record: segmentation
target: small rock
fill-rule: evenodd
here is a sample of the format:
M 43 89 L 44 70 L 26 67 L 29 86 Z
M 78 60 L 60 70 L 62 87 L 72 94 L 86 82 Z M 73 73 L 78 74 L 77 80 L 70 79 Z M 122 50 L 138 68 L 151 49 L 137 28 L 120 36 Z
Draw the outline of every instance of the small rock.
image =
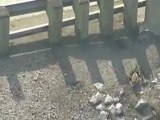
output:
M 37 81 L 36 80 L 38 79 L 39 75 L 40 74 L 36 74 L 36 76 L 34 76 L 33 80 Z
M 56 80 L 56 78 L 54 77 L 52 77 L 51 80 Z
M 153 85 L 156 85 L 158 82 L 158 78 L 153 78 L 155 79 L 151 81 L 152 86 Z
M 39 71 L 36 72 L 40 75 L 43 75 L 43 73 Z
M 120 90 L 119 96 L 122 97 L 124 96 L 125 92 L 123 88 Z
M 104 89 L 104 84 L 100 83 L 95 83 L 94 85 L 96 89 L 100 91 L 100 92 L 104 90 L 105 88 Z
M 96 110 L 101 111 L 102 111 L 106 108 L 105 107 L 102 103 L 96 106 Z
M 40 78 L 41 78 L 42 80 L 43 76 L 42 72 L 38 71 L 37 71 L 35 76 L 33 78 L 34 81 L 37 81 L 39 77 Z
M 103 98 L 103 97 L 100 92 L 97 92 L 96 94 L 92 96 L 89 102 L 94 105 L 95 105 L 101 102 Z
M 22 74 L 23 79 L 25 76 L 25 74 Z
M 52 104 L 49 108 L 49 110 L 53 109 L 57 109 L 57 107 L 53 105 Z
M 117 103 L 115 107 L 116 113 L 118 115 L 122 113 L 123 113 L 123 105 L 121 103 Z
M 66 73 L 64 73 L 65 78 L 68 74 Z
M 134 120 L 139 120 L 136 118 L 134 118 Z
M 115 120 L 116 118 L 116 108 L 114 104 L 112 104 L 108 109 L 108 110 L 110 113 L 112 119 Z
M 140 91 L 139 93 L 140 95 L 144 94 L 144 91 Z
M 101 111 L 100 114 L 100 120 L 108 120 L 109 116 L 109 113 L 105 111 Z
M 121 100 L 120 99 L 119 97 L 115 97 L 114 99 L 113 97 L 113 102 L 116 103 L 117 103 Z
M 147 118 L 147 117 L 154 116 L 153 112 L 153 108 L 147 103 L 148 102 L 142 99 L 140 99 L 135 107 L 136 111 L 143 116 Z
M 115 113 L 115 109 L 116 109 L 114 104 L 112 104 L 109 108 L 108 106 L 108 110 L 113 113 L 114 111 Z
M 142 99 L 140 99 L 135 107 L 136 110 L 139 111 L 143 110 L 143 108 L 147 106 L 148 103 L 146 103 L 148 102 Z
M 104 102 L 106 105 L 111 104 L 113 101 L 112 95 L 111 97 L 108 93 L 107 95 Z

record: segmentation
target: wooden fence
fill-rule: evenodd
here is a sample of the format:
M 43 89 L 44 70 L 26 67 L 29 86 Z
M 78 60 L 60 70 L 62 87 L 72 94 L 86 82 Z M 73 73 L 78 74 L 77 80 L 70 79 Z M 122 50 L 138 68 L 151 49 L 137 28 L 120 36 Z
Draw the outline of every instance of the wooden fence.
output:
M 125 28 L 128 33 L 138 31 L 137 16 L 137 11 L 138 7 L 144 7 L 146 4 L 148 8 L 146 15 L 148 18 L 146 23 L 150 25 L 149 27 L 152 27 L 152 23 L 148 20 L 153 15 L 149 14 L 151 6 L 153 8 L 151 0 L 147 0 L 151 2 L 146 2 L 146 0 L 142 0 L 138 2 L 138 0 L 123 0 L 124 4 L 125 5 L 119 5 L 118 7 L 114 8 L 114 0 L 98 0 L 98 5 L 100 10 L 100 14 L 98 11 L 92 12 L 94 13 L 89 13 L 89 2 L 96 1 L 96 0 L 63 0 L 32 0 L 32 1 L 16 4 L 9 5 L 1 7 L 0 8 L 0 55 L 8 54 L 9 50 L 9 40 L 11 40 L 17 38 L 42 32 L 48 31 L 48 36 L 49 41 L 53 44 L 56 44 L 61 38 L 62 27 L 68 26 L 74 24 L 75 22 L 75 35 L 80 39 L 84 39 L 88 37 L 88 28 L 89 20 L 91 20 L 95 19 L 99 17 L 100 27 L 101 34 L 106 36 L 114 34 L 113 33 L 113 15 L 122 12 L 124 12 L 124 24 Z M 40 11 L 46 11 L 47 14 L 49 19 L 49 23 L 29 28 L 11 32 L 11 34 L 9 30 L 10 22 L 10 17 L 26 14 L 35 12 L 39 12 Z M 74 11 L 75 13 L 75 17 L 69 18 L 63 20 L 62 17 L 63 11 L 63 7 L 67 7 L 65 6 L 73 6 Z M 152 1 L 157 1 L 157 5 L 159 5 L 160 3 L 158 0 L 154 0 Z M 156 11 L 159 8 L 157 7 Z M 151 11 L 154 12 L 154 10 Z M 154 20 L 151 21 L 154 22 Z M 156 23 L 158 22 L 157 20 Z

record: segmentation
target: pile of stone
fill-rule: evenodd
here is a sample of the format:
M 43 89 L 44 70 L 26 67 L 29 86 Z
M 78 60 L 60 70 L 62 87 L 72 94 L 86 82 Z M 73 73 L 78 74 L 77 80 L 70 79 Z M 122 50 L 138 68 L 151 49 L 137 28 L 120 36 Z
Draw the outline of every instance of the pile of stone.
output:
M 103 120 L 125 120 L 125 117 L 123 115 L 123 105 L 120 101 L 121 96 L 123 96 L 124 92 L 123 88 L 120 92 L 118 97 L 113 97 L 109 94 L 105 92 L 104 93 L 105 89 L 105 88 L 103 84 L 101 83 L 98 83 L 94 84 L 95 88 L 99 91 L 97 93 L 92 96 L 91 97 L 89 101 L 95 108 L 100 114 L 100 119 Z
M 93 106 L 99 113 L 100 117 L 100 120 L 126 120 L 125 116 L 124 115 L 124 105 L 122 104 L 122 100 L 124 96 L 125 92 L 122 88 L 117 96 L 112 97 L 110 94 L 106 92 L 104 85 L 101 83 L 96 83 L 94 85 L 97 91 L 94 95 L 92 95 L 89 101 Z M 143 119 L 144 120 L 155 120 L 156 112 L 153 108 L 148 102 L 143 99 L 139 99 L 141 100 L 138 100 L 137 104 L 135 104 L 135 109 L 137 112 L 137 114 L 141 115 Z M 136 120 L 137 120 L 137 118 L 133 118 Z

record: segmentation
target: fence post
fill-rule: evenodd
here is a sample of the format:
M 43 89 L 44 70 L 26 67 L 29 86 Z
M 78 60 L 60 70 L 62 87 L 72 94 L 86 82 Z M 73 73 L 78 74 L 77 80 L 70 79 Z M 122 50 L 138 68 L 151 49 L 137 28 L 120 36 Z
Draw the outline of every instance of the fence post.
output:
M 88 33 L 89 21 L 89 0 L 74 0 L 73 3 L 73 7 L 75 14 L 75 32 L 76 36 L 80 39 L 84 39 L 88 37 Z
M 0 6 L 0 56 L 6 55 L 9 54 L 9 26 L 10 22 L 9 17 L 9 13 L 7 9 L 7 8 Z
M 100 11 L 99 22 L 100 20 L 100 28 L 101 34 L 105 36 L 109 36 L 113 35 L 113 26 L 114 10 L 114 0 L 98 0 L 98 3 Z
M 138 7 L 138 0 L 123 0 L 124 4 L 124 24 L 127 35 L 128 34 L 132 35 L 134 33 L 138 33 L 138 26 L 137 21 Z
M 145 18 L 144 25 L 142 25 L 142 32 L 143 30 L 143 29 L 147 29 L 157 35 L 160 35 L 160 15 L 159 13 L 160 9 L 160 5 L 159 7 L 160 3 L 160 0 L 146 0 L 146 14 Z
M 47 14 L 49 19 L 49 23 L 48 34 L 49 40 L 51 43 L 52 44 L 57 44 L 61 38 L 62 32 L 62 21 L 63 11 L 63 7 L 62 0 L 47 0 Z

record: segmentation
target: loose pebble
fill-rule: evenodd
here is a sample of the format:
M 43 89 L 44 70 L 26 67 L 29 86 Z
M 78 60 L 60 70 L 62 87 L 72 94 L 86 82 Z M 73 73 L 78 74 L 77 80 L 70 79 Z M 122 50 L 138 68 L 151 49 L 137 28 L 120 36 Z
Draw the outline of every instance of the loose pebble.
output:
M 105 107 L 102 103 L 96 106 L 96 110 L 101 111 L 105 109 Z
M 113 101 L 112 95 L 111 97 L 108 93 L 107 95 L 104 102 L 106 105 L 111 104 Z
M 116 114 L 120 115 L 119 114 L 123 113 L 123 105 L 121 103 L 117 103 L 115 107 L 116 113 Z
M 117 103 L 121 100 L 120 99 L 119 97 L 115 97 L 114 99 L 113 97 L 113 102 L 116 103 Z
M 119 93 L 119 96 L 122 97 L 124 96 L 125 92 L 123 88 L 122 88 Z
M 105 111 L 101 111 L 100 114 L 100 120 L 108 120 L 109 116 L 109 113 Z
M 136 111 L 140 114 L 146 118 L 149 118 L 154 116 L 154 112 L 153 109 L 148 102 L 142 99 L 140 99 L 135 107 Z
M 152 85 L 156 85 L 158 82 L 158 78 L 154 78 L 151 82 Z
M 95 83 L 94 85 L 96 89 L 100 91 L 101 92 L 105 89 L 104 84 L 100 83 Z
M 103 97 L 101 93 L 99 92 L 96 93 L 96 94 L 92 96 L 89 102 L 94 105 L 98 104 L 99 103 L 103 100 Z
M 145 99 L 140 99 L 137 104 L 136 103 L 135 109 L 139 111 L 143 110 L 143 108 L 147 106 L 147 101 L 143 100 Z

